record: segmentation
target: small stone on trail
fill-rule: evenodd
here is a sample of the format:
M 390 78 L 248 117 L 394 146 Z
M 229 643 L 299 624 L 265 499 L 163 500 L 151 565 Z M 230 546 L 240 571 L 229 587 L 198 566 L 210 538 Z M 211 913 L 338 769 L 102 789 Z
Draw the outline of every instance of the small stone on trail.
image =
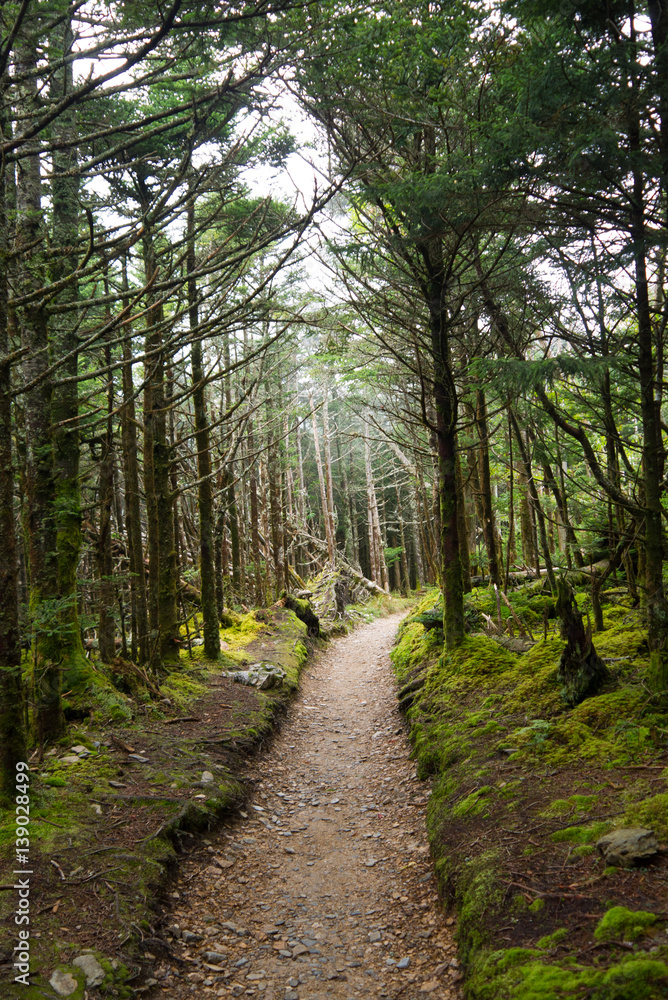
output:
M 410 957 L 404 957 L 397 963 L 396 968 L 399 969 L 407 969 L 410 965 Z
M 210 783 L 214 781 L 214 776 L 212 772 L 205 770 L 201 776 L 201 782 L 206 783 Z
M 286 991 L 285 996 L 285 1000 L 299 1000 L 299 996 L 297 992 L 291 989 Z
M 205 961 L 214 964 L 219 964 L 227 960 L 227 956 L 221 953 L 213 951 L 206 951 L 203 956 Z
M 183 930 L 181 934 L 182 940 L 187 943 L 194 943 L 202 940 L 202 935 L 188 930 Z
M 285 846 L 284 848 L 284 852 L 290 854 L 295 854 L 295 850 L 294 848 Z
M 100 985 L 105 978 L 105 974 L 104 970 L 94 955 L 84 954 L 74 959 L 73 965 L 79 968 L 84 972 L 86 979 L 86 985 L 92 987 Z
M 59 996 L 68 997 L 72 995 L 78 987 L 77 980 L 70 974 L 59 970 L 55 970 L 49 982 L 53 989 Z
M 420 993 L 429 994 L 433 992 L 439 988 L 439 983 L 435 980 L 431 980 L 422 984 L 420 988 Z
M 377 931 L 373 931 L 368 934 L 368 938 L 369 942 L 373 943 L 377 942 L 381 940 L 381 933 Z

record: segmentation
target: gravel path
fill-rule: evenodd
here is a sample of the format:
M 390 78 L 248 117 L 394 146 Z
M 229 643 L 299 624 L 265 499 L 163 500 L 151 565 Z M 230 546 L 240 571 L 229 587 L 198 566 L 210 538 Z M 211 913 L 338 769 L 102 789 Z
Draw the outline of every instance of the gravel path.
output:
M 356 997 L 459 999 L 458 970 L 451 924 L 440 912 L 430 860 L 424 818 L 428 787 L 417 781 L 397 708 L 388 655 L 401 614 L 362 626 L 350 635 L 333 640 L 302 678 L 301 690 L 271 747 L 251 763 L 255 793 L 243 812 L 182 862 L 172 907 L 163 920 L 174 952 L 183 963 L 158 958 L 154 974 L 159 985 L 151 996 L 168 998 L 253 996 L 267 1000 L 351 1000 Z

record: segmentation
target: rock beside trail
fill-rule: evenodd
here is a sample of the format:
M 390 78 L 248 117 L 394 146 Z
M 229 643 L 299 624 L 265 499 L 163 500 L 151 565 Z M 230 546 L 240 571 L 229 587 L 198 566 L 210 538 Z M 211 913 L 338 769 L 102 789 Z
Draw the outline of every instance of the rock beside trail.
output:
M 272 664 L 256 663 L 247 670 L 234 671 L 231 675 L 233 680 L 246 685 L 256 687 L 261 690 L 265 690 L 279 686 L 285 681 L 286 673 L 283 669 Z
M 629 868 L 648 860 L 658 852 L 659 845 L 652 829 L 643 828 L 623 828 L 601 837 L 595 845 L 608 864 Z
M 105 977 L 105 971 L 93 954 L 83 954 L 73 960 L 73 965 L 77 967 L 83 971 L 86 978 L 86 985 L 92 987 L 100 985 L 103 981 Z
M 58 996 L 65 997 L 71 996 L 78 989 L 78 982 L 71 974 L 57 969 L 54 972 L 49 981 L 50 985 Z

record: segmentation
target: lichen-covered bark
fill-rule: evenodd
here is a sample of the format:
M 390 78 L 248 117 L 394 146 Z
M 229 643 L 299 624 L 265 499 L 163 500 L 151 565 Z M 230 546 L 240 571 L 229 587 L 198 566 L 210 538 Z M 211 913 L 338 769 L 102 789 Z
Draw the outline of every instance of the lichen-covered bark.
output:
M 28 386 L 24 396 L 26 444 L 25 497 L 25 526 L 28 542 L 31 617 L 33 622 L 33 655 L 38 739 L 43 741 L 58 734 L 63 724 L 61 701 L 61 667 L 59 659 L 59 640 L 61 633 L 55 515 L 55 496 L 51 426 L 52 378 L 46 375 L 49 363 L 47 314 L 42 300 L 37 296 L 22 307 L 19 316 L 22 344 L 26 351 L 22 366 L 24 383 Z M 16 163 L 16 245 L 18 265 L 18 288 L 24 296 L 37 292 L 45 286 L 44 236 L 39 152 L 28 140 L 23 147 L 29 153 Z M 16 70 L 22 81 L 17 90 L 16 99 L 26 118 L 37 103 L 35 72 L 38 59 L 33 33 L 39 29 L 35 19 L 30 19 L 16 48 Z
M 63 670 L 63 682 L 68 689 L 76 685 L 90 670 L 83 649 L 77 611 L 77 574 L 81 545 L 81 521 L 79 475 L 80 432 L 79 428 L 77 312 L 72 309 L 55 313 L 51 318 L 49 335 L 51 361 L 60 363 L 51 398 L 53 446 L 56 542 L 58 561 L 58 592 L 62 601 L 59 659 Z M 52 282 L 67 282 L 53 299 L 60 306 L 74 306 L 78 297 L 78 282 L 74 276 L 78 265 L 79 207 L 79 179 L 77 171 L 77 123 L 74 107 L 59 115 L 53 127 L 57 147 L 54 153 L 51 184 L 52 218 L 49 276 Z M 66 17 L 54 30 L 49 41 L 50 55 L 55 63 L 66 60 L 52 75 L 50 95 L 55 102 L 64 99 L 73 89 L 72 63 L 67 60 L 74 41 L 69 21 Z

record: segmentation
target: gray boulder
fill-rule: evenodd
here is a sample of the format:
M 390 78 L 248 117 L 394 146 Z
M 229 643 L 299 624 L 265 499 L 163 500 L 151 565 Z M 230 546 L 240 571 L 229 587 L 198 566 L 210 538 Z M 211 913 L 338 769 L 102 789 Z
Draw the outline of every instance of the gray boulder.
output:
M 647 861 L 659 851 L 659 845 L 652 829 L 642 828 L 621 828 L 601 837 L 596 843 L 596 847 L 609 865 L 629 868 Z

